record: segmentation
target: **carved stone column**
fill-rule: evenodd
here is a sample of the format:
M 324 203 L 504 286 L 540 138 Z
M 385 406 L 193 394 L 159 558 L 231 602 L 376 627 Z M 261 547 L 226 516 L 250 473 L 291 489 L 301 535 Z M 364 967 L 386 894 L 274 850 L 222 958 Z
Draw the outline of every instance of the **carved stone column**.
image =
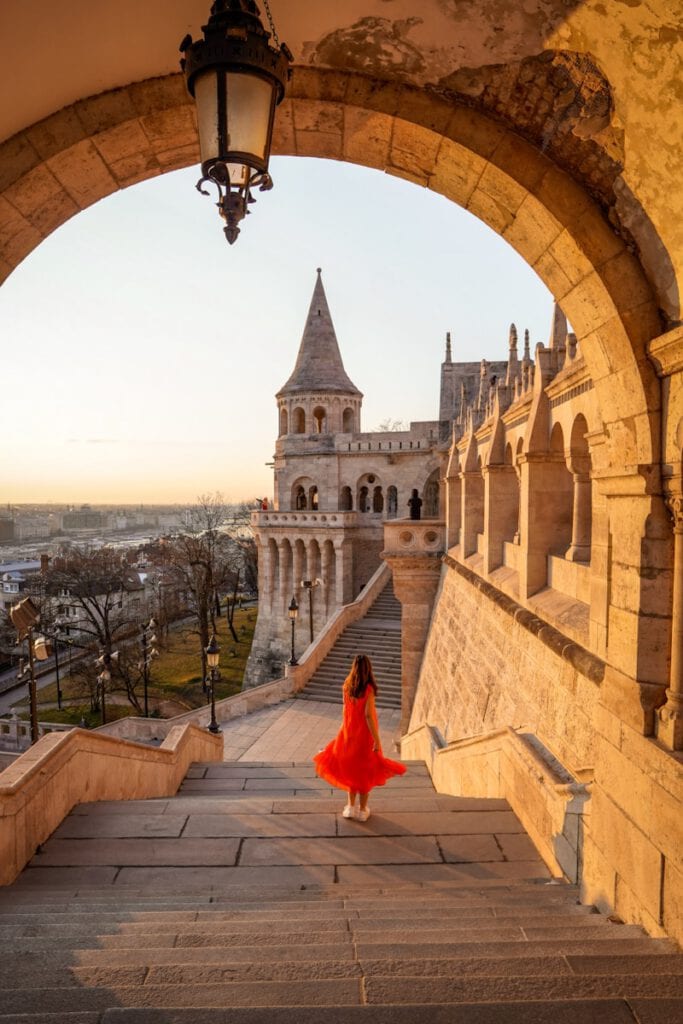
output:
M 571 561 L 589 562 L 591 555 L 592 503 L 592 487 L 590 473 L 590 459 L 581 457 L 571 457 L 569 467 L 573 475 L 573 500 L 572 543 L 565 557 Z
M 667 503 L 673 518 L 674 546 L 672 616 L 671 652 L 669 686 L 666 691 L 667 702 L 658 711 L 657 735 L 660 741 L 669 749 L 673 751 L 683 750 L 683 496 L 678 495 L 670 497 Z
M 405 733 L 408 729 L 435 598 L 439 584 L 442 560 L 446 539 L 445 523 L 441 521 L 425 521 L 398 520 L 384 524 L 384 549 L 380 557 L 391 567 L 395 595 L 401 603 L 401 679 L 402 685 L 401 708 L 401 734 Z

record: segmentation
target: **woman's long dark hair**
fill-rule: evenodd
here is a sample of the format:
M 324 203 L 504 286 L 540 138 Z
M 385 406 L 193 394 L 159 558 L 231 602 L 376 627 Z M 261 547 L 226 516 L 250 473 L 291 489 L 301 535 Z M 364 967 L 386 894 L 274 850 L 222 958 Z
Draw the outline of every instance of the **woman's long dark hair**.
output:
M 360 698 L 364 696 L 369 685 L 376 695 L 378 687 L 375 680 L 371 663 L 369 658 L 365 654 L 360 654 L 355 656 L 350 672 L 344 683 L 344 691 L 349 697 L 356 698 Z

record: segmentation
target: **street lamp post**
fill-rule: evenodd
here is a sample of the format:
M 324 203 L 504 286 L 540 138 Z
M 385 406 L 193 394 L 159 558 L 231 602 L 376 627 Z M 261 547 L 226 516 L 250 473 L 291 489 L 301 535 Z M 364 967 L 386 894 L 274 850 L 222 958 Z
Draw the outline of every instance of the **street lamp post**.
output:
M 149 717 L 148 694 L 150 666 L 153 659 L 158 656 L 158 652 L 154 645 L 158 641 L 154 632 L 156 625 L 154 618 L 151 618 L 148 624 L 141 626 L 141 641 L 142 657 L 140 665 L 143 672 L 144 698 L 144 714 L 145 718 Z
M 288 612 L 291 623 L 291 657 L 289 663 L 292 667 L 298 664 L 295 653 L 295 625 L 298 614 L 298 604 L 294 595 L 288 608 Z
M 210 670 L 211 692 L 211 720 L 208 729 L 215 734 L 221 731 L 216 720 L 215 709 L 215 683 L 216 685 L 220 653 L 220 648 L 215 634 L 213 634 L 209 643 L 205 650 L 208 666 Z
M 301 587 L 308 592 L 309 600 L 309 617 L 310 639 L 310 643 L 313 643 L 314 635 L 313 612 L 313 589 L 321 584 L 323 580 L 317 579 L 305 579 L 301 581 Z
M 114 652 L 102 651 L 95 663 L 100 669 L 100 673 L 97 678 L 98 690 L 100 694 L 101 704 L 101 724 L 106 725 L 106 689 L 107 683 L 111 681 L 111 671 L 112 663 L 116 661 L 119 656 L 119 652 Z
M 17 632 L 19 641 L 26 640 L 28 647 L 29 669 L 29 692 L 30 714 L 31 744 L 36 743 L 39 738 L 35 671 L 34 660 L 34 645 L 33 630 L 40 617 L 38 609 L 28 597 L 17 604 L 12 606 L 10 610 L 10 618 Z

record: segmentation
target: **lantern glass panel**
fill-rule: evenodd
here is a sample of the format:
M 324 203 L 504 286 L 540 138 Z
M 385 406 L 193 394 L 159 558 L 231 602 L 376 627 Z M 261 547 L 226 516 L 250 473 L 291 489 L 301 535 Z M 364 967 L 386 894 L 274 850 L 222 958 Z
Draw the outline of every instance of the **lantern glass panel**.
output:
M 200 155 L 202 164 L 208 160 L 219 159 L 218 111 L 218 91 L 217 74 L 215 70 L 209 70 L 196 79 L 194 84 L 200 144 Z
M 227 165 L 230 178 L 231 185 L 241 187 L 247 185 L 250 171 L 248 165 L 240 164 L 230 163 Z
M 252 74 L 236 73 L 227 73 L 226 78 L 227 104 L 227 138 L 228 152 L 252 154 L 264 170 L 268 157 L 268 137 L 274 98 L 275 86 L 265 79 Z

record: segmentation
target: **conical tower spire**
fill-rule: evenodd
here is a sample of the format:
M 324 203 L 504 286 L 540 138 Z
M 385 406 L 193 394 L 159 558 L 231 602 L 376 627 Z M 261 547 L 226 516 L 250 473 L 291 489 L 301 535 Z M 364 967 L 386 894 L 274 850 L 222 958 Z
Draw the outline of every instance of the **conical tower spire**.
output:
M 362 395 L 346 374 L 343 364 L 321 277 L 321 268 L 317 268 L 317 277 L 307 318 L 293 372 L 278 393 L 278 397 L 314 391 Z

